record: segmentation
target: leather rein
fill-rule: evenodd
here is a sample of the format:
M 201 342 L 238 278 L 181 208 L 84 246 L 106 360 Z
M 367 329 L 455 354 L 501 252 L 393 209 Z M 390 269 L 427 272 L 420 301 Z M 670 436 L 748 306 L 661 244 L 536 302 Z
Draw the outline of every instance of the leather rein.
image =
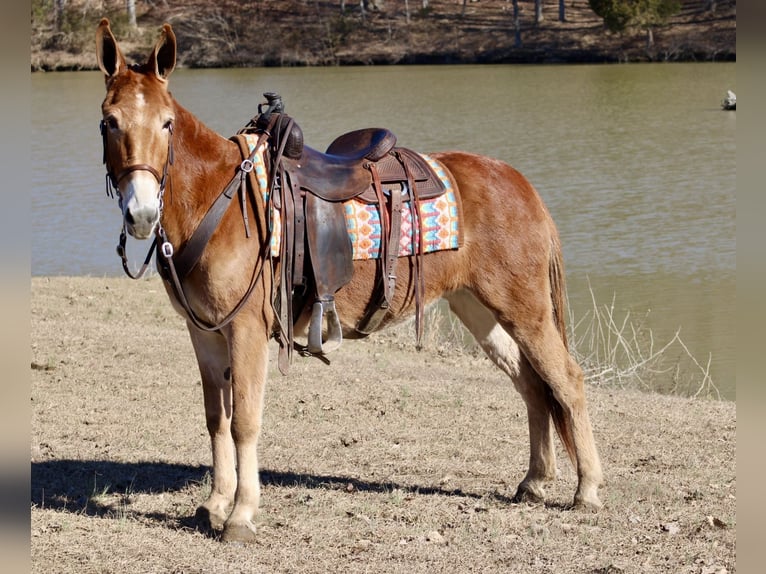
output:
M 174 156 L 172 140 L 173 126 L 169 125 L 168 155 L 161 174 L 153 167 L 147 164 L 136 164 L 126 167 L 116 176 L 107 161 L 107 137 L 105 120 L 100 125 L 103 142 L 103 163 L 107 166 L 106 189 L 108 197 L 118 196 L 118 204 L 122 209 L 122 196 L 119 189 L 119 182 L 127 175 L 135 171 L 149 171 L 160 183 L 159 198 L 160 217 L 155 229 L 155 236 L 142 265 L 137 274 L 130 271 L 125 247 L 127 238 L 125 221 L 123 221 L 117 253 L 121 259 L 124 272 L 132 279 L 137 280 L 144 275 L 155 252 L 160 273 L 172 286 L 177 299 L 181 304 L 191 322 L 199 329 L 210 332 L 219 330 L 231 322 L 247 302 L 259 278 L 264 273 L 264 266 L 270 247 L 270 227 L 264 240 L 246 292 L 225 318 L 216 324 L 212 324 L 199 317 L 192 308 L 183 288 L 183 281 L 196 265 L 231 201 L 238 190 L 240 195 L 246 236 L 251 237 L 246 206 L 247 181 L 254 168 L 253 158 L 260 148 L 263 141 L 271 137 L 270 131 L 274 121 L 261 134 L 251 155 L 242 161 L 238 170 L 211 206 L 181 252 L 174 257 L 175 251 L 161 223 L 164 193 L 169 177 L 169 166 L 173 164 Z M 280 145 L 273 159 L 274 166 L 279 162 L 284 145 Z M 276 178 L 272 177 L 271 186 L 272 193 Z

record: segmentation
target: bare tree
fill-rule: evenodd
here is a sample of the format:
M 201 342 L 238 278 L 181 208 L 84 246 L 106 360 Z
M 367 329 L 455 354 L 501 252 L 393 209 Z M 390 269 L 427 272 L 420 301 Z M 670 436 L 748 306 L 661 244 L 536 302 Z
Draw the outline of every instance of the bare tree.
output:
M 559 11 L 558 20 L 561 22 L 566 22 L 565 5 L 566 0 L 559 0 Z
M 544 17 L 543 15 L 542 0 L 535 0 L 535 23 L 536 25 L 543 21 Z
M 128 23 L 131 28 L 137 28 L 136 11 L 135 0 L 126 0 L 126 4 L 128 19 Z
M 54 14 L 55 20 L 55 26 L 56 30 L 60 30 L 63 20 L 63 16 L 64 10 L 66 6 L 67 0 L 55 0 L 54 10 L 55 10 Z
M 385 10 L 385 0 L 360 0 L 359 4 L 362 20 L 364 20 L 368 11 L 372 12 L 383 11 Z M 342 3 L 342 10 L 344 7 L 345 3 Z
M 519 11 L 518 0 L 512 0 L 513 13 L 514 35 L 514 46 L 517 48 L 521 47 L 522 43 L 521 38 Z

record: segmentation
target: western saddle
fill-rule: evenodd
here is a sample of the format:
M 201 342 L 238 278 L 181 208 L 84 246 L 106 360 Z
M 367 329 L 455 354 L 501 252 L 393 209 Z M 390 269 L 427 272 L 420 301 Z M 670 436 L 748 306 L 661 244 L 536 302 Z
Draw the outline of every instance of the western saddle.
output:
M 272 301 L 277 319 L 274 336 L 280 342 L 279 369 L 286 374 L 294 350 L 327 361 L 326 353 L 338 348 L 342 341 L 342 332 L 334 300 L 334 294 L 351 280 L 353 273 L 353 250 L 346 223 L 344 202 L 353 199 L 378 206 L 381 225 L 381 242 L 376 291 L 363 319 L 354 327 L 359 336 L 366 336 L 379 327 L 391 304 L 396 284 L 396 268 L 401 234 L 402 210 L 407 202 L 411 203 L 414 229 L 412 267 L 416 315 L 416 333 L 418 346 L 422 337 L 424 293 L 422 224 L 418 208 L 420 201 L 445 193 L 444 184 L 420 155 L 408 149 L 397 147 L 395 134 L 384 128 L 369 128 L 352 131 L 336 138 L 323 153 L 304 145 L 301 128 L 285 113 L 281 96 L 266 92 L 267 106 L 259 105 L 257 115 L 231 139 L 237 142 L 245 159 L 238 173 L 221 196 L 222 207 L 209 210 L 222 212 L 199 226 L 214 229 L 228 202 L 240 187 L 244 203 L 246 171 L 251 190 L 258 190 L 254 171 L 244 167 L 259 150 L 252 151 L 243 134 L 257 134 L 259 144 L 266 140 L 269 152 L 265 156 L 268 174 L 269 200 L 279 212 L 282 230 L 278 266 L 272 266 L 274 291 Z M 189 248 L 194 242 L 203 246 L 207 239 L 193 237 L 176 259 L 175 266 L 186 273 L 195 265 L 201 251 L 199 247 Z M 307 346 L 294 342 L 293 327 L 309 303 L 311 307 Z M 249 236 L 248 222 L 245 214 L 245 228 Z M 198 235 L 212 235 L 211 229 Z

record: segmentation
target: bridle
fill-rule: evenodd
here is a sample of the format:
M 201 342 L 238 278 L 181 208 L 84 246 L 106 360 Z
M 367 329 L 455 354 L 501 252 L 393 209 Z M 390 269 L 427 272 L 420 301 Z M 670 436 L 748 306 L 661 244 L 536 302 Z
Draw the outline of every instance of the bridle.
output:
M 105 183 L 107 196 L 113 198 L 116 192 L 118 200 L 118 205 L 122 211 L 122 195 L 119 188 L 120 181 L 129 174 L 136 171 L 147 171 L 156 179 L 159 185 L 159 218 L 156 226 L 154 239 L 142 266 L 137 273 L 130 272 L 126 250 L 127 235 L 124 217 L 121 230 L 119 243 L 116 249 L 118 255 L 121 259 L 124 271 L 131 279 L 140 279 L 146 271 L 154 251 L 158 245 L 158 237 L 163 239 L 162 249 L 167 258 L 172 256 L 172 245 L 168 242 L 160 222 L 162 213 L 164 193 L 168 179 L 169 167 L 174 163 L 173 136 L 173 123 L 168 124 L 168 149 L 166 159 L 161 173 L 151 165 L 143 163 L 127 166 L 115 175 L 114 171 L 108 161 L 108 138 L 106 121 L 102 119 L 99 125 L 103 143 L 103 163 L 106 167 L 106 179 Z

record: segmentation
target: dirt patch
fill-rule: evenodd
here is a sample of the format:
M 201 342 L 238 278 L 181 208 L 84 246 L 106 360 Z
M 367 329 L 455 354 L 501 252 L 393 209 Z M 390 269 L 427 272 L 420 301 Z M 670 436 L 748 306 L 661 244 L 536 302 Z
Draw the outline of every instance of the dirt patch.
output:
M 193 512 L 209 490 L 209 445 L 204 420 L 201 385 L 183 320 L 171 309 L 158 278 L 135 282 L 121 278 L 35 278 L 31 280 L 32 400 L 31 465 L 31 559 L 33 572 L 81 573 L 262 572 L 573 572 L 596 573 L 647 572 L 731 573 L 736 571 L 736 409 L 733 403 L 588 387 L 590 410 L 607 481 L 601 492 L 605 507 L 596 515 L 569 510 L 577 479 L 562 450 L 558 452 L 561 477 L 550 487 L 547 505 L 514 504 L 509 500 L 526 469 L 528 446 L 525 408 L 506 378 L 485 359 L 429 343 L 423 352 L 414 352 L 412 333 L 396 332 L 344 344 L 328 367 L 313 359 L 298 359 L 286 378 L 272 365 L 260 448 L 263 490 L 257 543 L 249 547 L 225 545 L 194 527 Z

